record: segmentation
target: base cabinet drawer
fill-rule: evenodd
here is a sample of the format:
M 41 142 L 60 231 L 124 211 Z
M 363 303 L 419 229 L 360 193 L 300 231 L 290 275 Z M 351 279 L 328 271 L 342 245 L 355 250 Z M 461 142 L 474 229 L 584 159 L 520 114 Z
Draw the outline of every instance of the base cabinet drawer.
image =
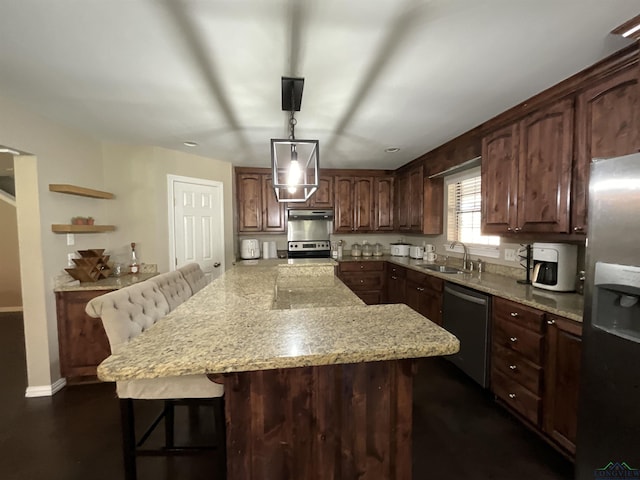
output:
M 541 367 L 530 362 L 525 359 L 518 353 L 498 345 L 494 345 L 493 350 L 492 365 L 504 375 L 516 381 L 524 386 L 533 393 L 539 394 L 541 390 Z
M 494 318 L 493 339 L 493 344 L 499 346 L 515 351 L 522 355 L 537 365 L 541 365 L 542 361 L 542 346 L 544 338 L 543 335 L 534 332 L 512 322 L 503 320 L 499 318 Z
M 492 368 L 492 380 L 493 390 L 496 395 L 513 409 L 531 422 L 536 426 L 540 426 L 541 399 L 518 382 L 504 375 L 498 369 Z
M 365 273 L 343 273 L 341 276 L 342 281 L 351 289 L 355 291 L 381 290 L 383 286 L 383 276 L 382 272 L 369 272 Z

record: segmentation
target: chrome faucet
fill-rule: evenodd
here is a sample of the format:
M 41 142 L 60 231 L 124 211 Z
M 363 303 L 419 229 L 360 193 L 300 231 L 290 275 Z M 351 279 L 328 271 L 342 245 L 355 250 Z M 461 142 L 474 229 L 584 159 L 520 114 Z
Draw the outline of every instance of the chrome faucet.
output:
M 453 241 L 450 245 L 450 249 L 452 249 L 457 245 L 459 245 L 463 247 L 463 262 L 462 269 L 465 270 L 469 270 L 468 265 L 468 250 L 465 244 L 461 242 L 457 241 Z

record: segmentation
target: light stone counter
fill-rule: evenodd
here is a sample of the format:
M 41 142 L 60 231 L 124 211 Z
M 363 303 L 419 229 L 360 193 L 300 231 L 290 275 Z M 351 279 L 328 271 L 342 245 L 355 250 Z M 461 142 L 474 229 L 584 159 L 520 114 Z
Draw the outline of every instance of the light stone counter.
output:
M 327 260 L 274 260 L 241 262 L 129 343 L 121 353 L 108 357 L 98 368 L 98 377 L 107 381 L 207 373 L 223 373 L 365 362 L 455 354 L 460 347 L 457 338 L 404 305 L 387 305 L 365 306 L 334 274 L 335 261 Z
M 86 291 L 107 290 L 115 290 L 129 286 L 149 279 L 159 274 L 157 273 L 140 273 L 138 274 L 128 274 L 117 277 L 109 277 L 93 282 L 85 282 L 81 283 L 75 282 L 55 287 L 54 292 Z
M 430 271 L 418 266 L 427 262 L 406 257 L 386 256 L 382 257 L 369 257 L 361 258 L 343 257 L 342 261 L 385 261 L 402 266 L 486 293 L 513 301 L 582 323 L 584 303 L 582 296 L 575 293 L 562 293 L 545 290 L 517 283 L 516 279 L 503 275 L 485 272 L 480 274 L 476 272 L 469 274 L 447 274 Z

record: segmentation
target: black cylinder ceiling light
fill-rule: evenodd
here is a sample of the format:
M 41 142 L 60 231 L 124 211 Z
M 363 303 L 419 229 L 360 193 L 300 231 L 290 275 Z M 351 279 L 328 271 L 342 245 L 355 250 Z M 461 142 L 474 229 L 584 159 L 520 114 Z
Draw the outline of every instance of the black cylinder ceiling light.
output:
M 296 111 L 300 111 L 304 82 L 304 78 L 281 77 L 282 97 L 282 111 L 289 111 L 289 139 L 271 139 L 271 159 L 273 179 L 273 186 L 277 200 L 281 202 L 306 202 L 317 190 L 319 182 L 319 140 L 301 140 L 295 138 L 295 126 L 297 122 L 294 115 Z

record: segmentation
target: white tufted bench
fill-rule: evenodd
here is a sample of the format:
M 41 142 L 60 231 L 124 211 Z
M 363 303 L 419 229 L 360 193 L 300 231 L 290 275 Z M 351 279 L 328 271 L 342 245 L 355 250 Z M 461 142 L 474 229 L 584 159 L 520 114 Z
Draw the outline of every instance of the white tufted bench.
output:
M 181 273 L 186 281 L 189 285 L 191 289 L 193 294 L 197 293 L 199 291 L 207 285 L 208 283 L 207 279 L 203 272 L 198 263 L 190 263 L 178 269 Z
M 176 271 L 161 274 L 148 280 L 156 285 L 165 297 L 171 311 L 172 311 L 192 296 L 192 290 L 180 271 L 176 270 Z
M 204 403 L 213 403 L 219 449 L 224 460 L 224 406 L 221 398 L 224 393 L 224 386 L 210 381 L 205 374 L 124 381 L 116 382 L 117 394 L 120 399 L 123 440 L 123 451 L 125 463 L 125 479 L 132 480 L 136 479 L 136 455 L 150 455 L 184 453 L 184 449 L 174 448 L 173 435 L 174 404 Z M 179 299 L 185 290 L 183 285 L 175 290 L 169 285 L 175 276 L 171 276 L 160 282 L 149 280 L 94 298 L 86 305 L 86 313 L 92 317 L 101 319 L 111 347 L 112 354 L 116 355 L 130 340 L 151 327 L 170 311 L 170 305 L 160 285 L 164 285 L 166 290 L 174 291 L 173 300 Z M 135 424 L 132 399 L 157 400 L 165 400 L 165 407 L 162 413 L 139 442 L 141 444 L 164 416 L 165 422 L 165 448 L 159 451 L 138 449 L 135 437 Z M 189 288 L 179 272 L 170 272 L 178 274 L 190 292 Z M 194 399 L 209 399 L 199 401 Z

